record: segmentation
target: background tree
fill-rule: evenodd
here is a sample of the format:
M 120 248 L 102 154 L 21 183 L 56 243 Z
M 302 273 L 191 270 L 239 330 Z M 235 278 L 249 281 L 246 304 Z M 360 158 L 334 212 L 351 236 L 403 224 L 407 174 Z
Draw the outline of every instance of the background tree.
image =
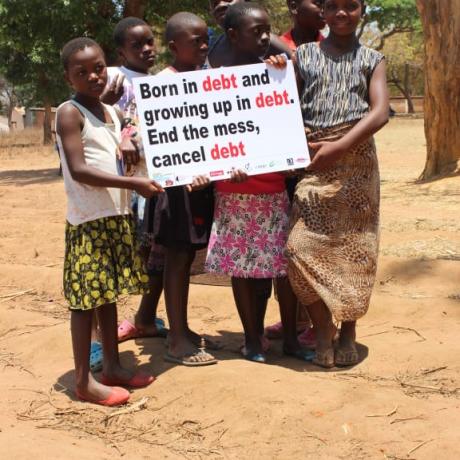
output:
M 14 85 L 9 82 L 5 77 L 0 76 L 0 109 L 3 114 L 7 117 L 8 121 L 8 126 L 11 127 L 11 122 L 12 114 L 14 109 L 18 103 L 18 99 Z
M 367 31 L 367 37 L 369 46 L 377 50 L 382 50 L 387 39 L 395 35 L 405 33 L 412 32 L 420 29 L 420 21 L 416 6 L 416 0 L 366 0 L 367 10 L 358 32 L 359 37 L 364 36 Z
M 94 37 L 107 50 L 112 49 L 111 36 L 114 24 L 119 20 L 120 7 L 125 6 L 109 0 L 91 1 L 61 0 L 1 0 L 0 5 L 0 72 L 13 86 L 22 86 L 30 92 L 27 96 L 28 101 L 45 107 L 44 140 L 45 144 L 51 142 L 51 107 L 68 97 L 70 91 L 64 81 L 59 54 L 61 48 L 69 39 L 82 35 Z
M 402 33 L 388 38 L 382 51 L 387 58 L 387 70 L 388 80 L 392 94 L 401 94 L 407 100 L 408 113 L 415 113 L 412 97 L 416 95 L 420 96 L 424 94 L 424 65 L 423 36 L 421 30 L 409 33 Z
M 416 0 L 422 21 L 425 39 L 425 129 L 427 141 L 427 161 L 421 178 L 427 180 L 439 175 L 458 173 L 460 168 L 460 42 L 458 33 L 460 29 L 460 0 Z

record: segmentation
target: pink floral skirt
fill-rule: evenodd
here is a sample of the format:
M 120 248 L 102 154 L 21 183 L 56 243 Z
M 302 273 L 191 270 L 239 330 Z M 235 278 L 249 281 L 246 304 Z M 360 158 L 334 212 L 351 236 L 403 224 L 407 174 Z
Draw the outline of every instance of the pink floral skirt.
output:
M 287 194 L 283 193 L 253 195 L 247 194 L 217 193 L 214 215 L 205 268 L 209 272 L 229 275 L 233 277 L 244 278 L 273 278 L 287 276 L 287 260 L 284 254 L 284 250 L 288 235 L 290 206 Z

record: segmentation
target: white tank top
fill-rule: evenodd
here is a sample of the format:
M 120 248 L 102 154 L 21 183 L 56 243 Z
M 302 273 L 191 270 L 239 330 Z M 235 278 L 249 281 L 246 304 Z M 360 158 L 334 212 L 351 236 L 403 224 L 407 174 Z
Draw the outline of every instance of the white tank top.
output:
M 130 206 L 131 192 L 124 189 L 90 186 L 74 180 L 70 173 L 60 136 L 56 134 L 57 141 L 61 159 L 65 188 L 68 200 L 67 213 L 67 220 L 70 224 L 75 225 L 105 217 L 130 214 Z M 105 104 L 103 105 L 112 119 L 112 123 L 107 124 L 100 120 L 87 109 L 72 99 L 58 107 L 56 117 L 58 122 L 60 109 L 67 103 L 71 103 L 80 111 L 84 118 L 84 124 L 81 134 L 85 160 L 87 165 L 113 175 L 119 175 L 117 164 L 117 149 L 121 140 L 121 128 L 119 118 L 114 108 Z

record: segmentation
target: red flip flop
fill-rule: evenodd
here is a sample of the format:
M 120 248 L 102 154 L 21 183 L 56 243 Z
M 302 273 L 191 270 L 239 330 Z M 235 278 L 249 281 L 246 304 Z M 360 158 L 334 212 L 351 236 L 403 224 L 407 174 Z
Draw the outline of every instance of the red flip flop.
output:
M 130 397 L 130 393 L 126 389 L 119 387 L 114 386 L 111 390 L 109 397 L 103 400 L 97 400 L 85 397 L 77 390 L 75 392 L 78 398 L 82 401 L 110 407 L 123 405 L 128 401 Z
M 103 374 L 101 377 L 101 383 L 108 386 L 112 386 L 116 387 L 119 386 L 133 388 L 141 388 L 145 387 L 149 385 L 155 381 L 155 377 L 153 376 L 142 373 L 138 373 L 129 379 L 125 380 L 116 378 L 109 378 Z

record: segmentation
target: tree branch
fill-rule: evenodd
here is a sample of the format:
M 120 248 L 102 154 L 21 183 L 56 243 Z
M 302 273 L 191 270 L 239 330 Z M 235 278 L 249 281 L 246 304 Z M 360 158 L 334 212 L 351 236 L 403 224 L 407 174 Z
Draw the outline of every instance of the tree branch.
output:
M 361 23 L 357 32 L 357 35 L 358 39 L 361 39 L 366 27 L 370 22 L 369 16 L 365 14 L 364 18 Z

